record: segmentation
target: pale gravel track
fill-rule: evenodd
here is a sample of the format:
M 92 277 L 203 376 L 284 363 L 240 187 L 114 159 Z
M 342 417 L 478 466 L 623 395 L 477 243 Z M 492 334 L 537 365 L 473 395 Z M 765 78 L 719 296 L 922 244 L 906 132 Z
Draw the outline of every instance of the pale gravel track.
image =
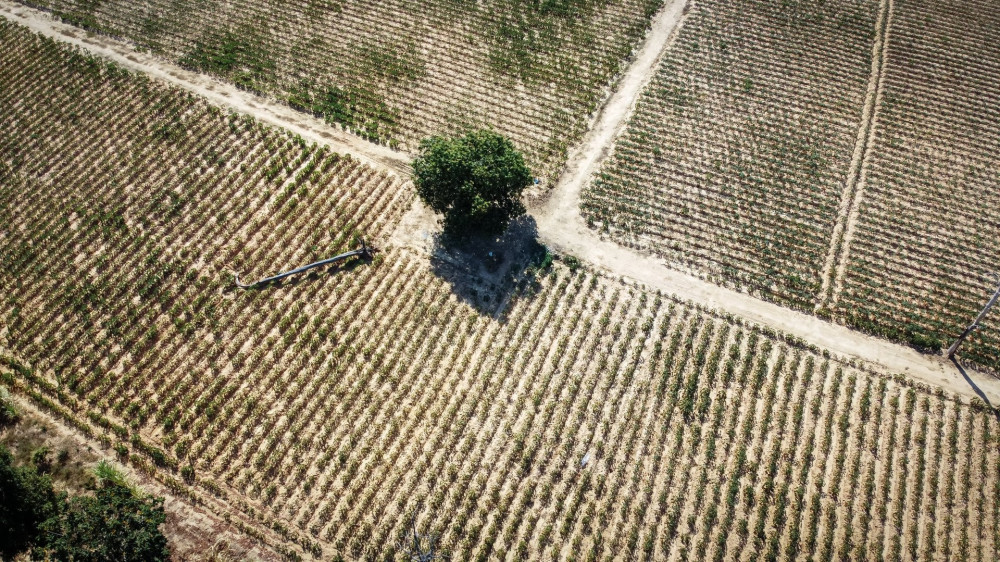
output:
M 866 165 L 873 146 L 878 117 L 878 110 L 883 100 L 883 87 L 893 11 L 893 0 L 882 0 L 877 24 L 878 32 L 872 48 L 872 58 L 870 78 L 857 139 L 838 214 L 837 222 L 832 234 L 830 248 L 824 264 L 821 287 L 816 309 L 827 308 L 836 302 L 841 291 L 854 232 L 857 222 L 867 177 Z
M 558 251 L 575 256 L 612 275 L 620 276 L 702 306 L 719 310 L 785 333 L 849 359 L 855 359 L 889 372 L 902 374 L 915 381 L 942 388 L 965 397 L 987 397 L 992 404 L 1000 405 L 1000 379 L 970 371 L 967 378 L 950 362 L 798 312 L 714 284 L 670 268 L 661 258 L 629 249 L 602 238 L 587 227 L 579 211 L 580 193 L 611 149 L 616 135 L 623 127 L 643 86 L 654 72 L 660 56 L 682 22 L 685 0 L 670 0 L 655 17 L 650 31 L 615 91 L 598 114 L 588 134 L 569 154 L 567 166 L 558 183 L 548 196 L 529 205 L 542 241 Z M 210 77 L 186 70 L 156 57 L 137 52 L 131 45 L 105 37 L 94 35 L 58 21 L 46 13 L 4 0 L 0 0 L 0 15 L 44 35 L 65 42 L 204 97 L 210 101 L 286 129 L 311 141 L 326 144 L 338 152 L 351 154 L 363 162 L 408 175 L 411 156 L 359 138 L 277 102 L 253 95 Z M 418 202 L 401 224 L 394 240 L 404 236 L 419 246 L 427 211 Z

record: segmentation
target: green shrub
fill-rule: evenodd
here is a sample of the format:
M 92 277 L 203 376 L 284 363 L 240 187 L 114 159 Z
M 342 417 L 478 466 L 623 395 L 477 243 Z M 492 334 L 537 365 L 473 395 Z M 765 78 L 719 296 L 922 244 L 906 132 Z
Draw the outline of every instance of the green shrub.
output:
M 574 256 L 568 255 L 563 258 L 563 262 L 564 262 L 571 272 L 576 272 L 582 265 L 580 260 Z
M 16 423 L 20 418 L 20 411 L 11 394 L 6 387 L 0 386 L 0 426 L 11 425 Z
M 34 450 L 31 455 L 31 464 L 36 470 L 38 472 L 43 474 L 51 471 L 52 465 L 51 450 L 47 447 L 43 446 Z
M 105 477 L 95 496 L 83 495 L 64 500 L 57 514 L 43 522 L 39 528 L 44 536 L 44 543 L 35 548 L 33 554 L 37 559 L 74 560 L 167 561 L 170 554 L 165 537 L 159 527 L 166 521 L 162 498 L 141 495 L 131 486 L 123 486 L 113 479 Z M 105 464 L 101 472 L 106 472 L 109 465 Z
M 128 479 L 122 470 L 113 463 L 106 460 L 100 460 L 94 468 L 94 474 L 101 485 L 110 484 L 126 488 L 138 494 L 138 489 Z
M 0 559 L 9 560 L 27 548 L 37 544 L 39 538 L 38 525 L 56 513 L 58 502 L 49 477 L 39 474 L 32 466 L 19 467 L 13 466 L 13 454 L 4 446 L 0 445 L 0 505 Z

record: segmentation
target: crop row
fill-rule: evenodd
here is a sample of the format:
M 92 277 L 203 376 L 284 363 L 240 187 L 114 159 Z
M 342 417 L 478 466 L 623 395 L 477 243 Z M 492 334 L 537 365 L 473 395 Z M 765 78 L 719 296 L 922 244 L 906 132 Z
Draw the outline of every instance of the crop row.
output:
M 588 119 L 663 0 L 621 0 L 600 3 L 586 0 L 552 3 L 525 3 L 518 0 L 412 2 L 408 0 L 292 3 L 267 0 L 243 0 L 222 4 L 202 1 L 179 3 L 162 0 L 95 2 L 79 0 L 43 0 L 26 3 L 47 8 L 71 23 L 126 39 L 184 65 L 220 75 L 249 90 L 275 95 L 302 110 L 317 113 L 363 136 L 414 151 L 420 139 L 471 125 L 489 124 L 521 145 L 540 178 L 556 174 L 565 157 L 565 148 L 584 132 Z
M 934 350 L 946 347 L 977 314 L 996 286 L 995 274 L 1000 274 L 1000 223 L 995 216 L 1000 200 L 1000 112 L 996 93 L 1000 87 L 1000 56 L 996 9 L 982 1 L 953 3 L 896 1 L 889 43 L 885 90 L 876 125 L 874 151 L 867 168 L 857 230 L 851 243 L 848 266 L 836 311 L 849 325 Z M 963 347 L 962 356 L 984 367 L 996 369 L 1000 362 L 1000 321 L 994 312 Z
M 595 180 L 584 192 L 582 209 L 590 224 L 624 243 L 652 250 L 677 264 L 771 300 L 802 309 L 813 307 L 860 121 L 860 108 L 867 85 L 876 11 L 873 3 L 797 1 L 793 10 L 766 0 L 739 2 L 696 2 L 641 97 L 627 126 Z

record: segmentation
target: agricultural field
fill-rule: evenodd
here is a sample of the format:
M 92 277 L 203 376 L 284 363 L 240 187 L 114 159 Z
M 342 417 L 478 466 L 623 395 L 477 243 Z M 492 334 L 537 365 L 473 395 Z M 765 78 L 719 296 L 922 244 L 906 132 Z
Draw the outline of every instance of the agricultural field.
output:
M 802 0 L 789 10 L 786 2 L 763 0 L 720 2 L 696 2 L 638 102 L 626 129 L 617 141 L 613 153 L 583 194 L 582 210 L 590 225 L 624 243 L 657 253 L 675 265 L 794 308 L 811 309 L 820 287 L 822 272 L 862 115 L 878 6 L 872 2 Z
M 875 123 L 872 153 L 844 273 L 833 309 L 849 326 L 934 348 L 944 346 L 971 321 L 997 285 L 991 274 L 1000 274 L 1000 219 L 996 213 L 1000 200 L 1000 107 L 996 93 L 1000 90 L 1000 16 L 994 6 L 982 2 L 894 1 L 884 92 Z M 963 346 L 962 356 L 994 370 L 1000 365 L 1000 317 L 994 312 Z
M 716 560 L 846 558 L 995 560 L 1000 542 L 1000 422 L 987 407 L 851 363 L 771 330 L 591 271 L 568 261 L 503 281 L 471 302 L 414 250 L 389 244 L 390 234 L 413 197 L 410 182 L 207 104 L 202 100 L 0 22 L 0 138 L 0 372 L 5 383 L 197 504 L 229 517 L 243 531 L 293 558 L 386 560 L 400 557 L 399 538 L 415 512 L 420 531 L 437 535 L 453 559 L 705 559 Z M 376 257 L 261 290 L 235 291 L 232 272 L 255 279 L 353 246 L 360 235 L 383 249 Z
M 736 3 L 696 2 L 642 95 L 613 152 L 583 194 L 581 209 L 592 228 L 622 243 L 655 253 L 676 267 L 795 309 L 815 312 L 861 330 L 936 353 L 949 344 L 975 316 L 996 285 L 990 273 L 1000 273 L 1000 226 L 994 212 L 998 198 L 996 92 L 998 71 L 996 13 L 985 3 L 804 1 L 793 3 L 750 0 Z M 994 314 L 970 339 L 962 356 L 978 368 L 994 372 L 1000 365 L 1000 327 Z
M 566 148 L 582 135 L 588 120 L 646 29 L 663 0 L 487 0 L 380 1 L 364 0 L 313 0 L 298 2 L 244 0 L 222 3 L 201 0 L 179 2 L 119 0 L 39 0 L 24 3 L 51 10 L 65 21 L 112 36 L 124 38 L 181 65 L 223 77 L 250 91 L 276 96 L 297 108 L 323 116 L 368 139 L 413 151 L 419 140 L 431 134 L 453 132 L 470 125 L 489 124 L 521 146 L 540 178 L 555 176 L 563 164 Z

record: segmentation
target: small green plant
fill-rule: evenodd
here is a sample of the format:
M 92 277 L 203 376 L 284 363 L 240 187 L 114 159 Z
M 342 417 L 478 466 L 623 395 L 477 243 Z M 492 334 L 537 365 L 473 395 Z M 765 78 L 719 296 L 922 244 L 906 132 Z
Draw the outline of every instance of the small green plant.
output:
M 576 257 L 571 255 L 563 256 L 563 261 L 571 272 L 576 272 L 580 268 L 582 264 L 580 260 Z
M 128 479 L 120 467 L 113 462 L 101 459 L 93 469 L 95 476 L 100 484 L 108 483 L 131 490 L 134 495 L 140 495 L 140 492 L 136 485 Z
M 0 426 L 16 424 L 20 417 L 20 410 L 15 402 L 13 397 L 6 387 L 0 385 Z
M 45 474 L 51 471 L 52 465 L 51 451 L 48 447 L 43 446 L 34 450 L 31 455 L 31 463 L 39 473 Z
M 550 269 L 554 261 L 554 257 L 552 253 L 546 248 L 544 254 L 541 256 L 537 266 L 539 271 L 546 271 Z
M 237 31 L 228 31 L 208 38 L 199 42 L 191 52 L 179 61 L 184 66 L 211 73 L 231 79 L 239 88 L 258 93 L 265 91 L 272 80 L 276 65 L 272 56 L 265 46 L 265 38 L 250 29 L 244 29 Z

